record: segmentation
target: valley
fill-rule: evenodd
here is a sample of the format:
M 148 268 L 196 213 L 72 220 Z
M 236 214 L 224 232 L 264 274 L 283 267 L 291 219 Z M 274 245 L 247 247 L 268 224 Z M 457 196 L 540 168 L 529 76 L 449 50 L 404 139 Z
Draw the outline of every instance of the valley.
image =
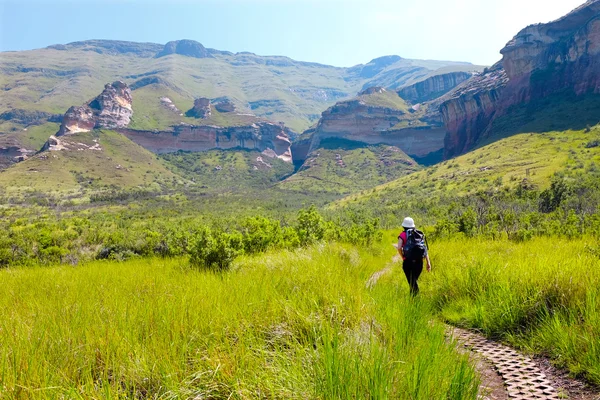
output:
M 447 334 L 448 325 L 477 332 L 490 340 L 516 349 L 565 377 L 551 383 L 559 398 L 600 400 L 600 317 L 598 303 L 600 274 L 600 0 L 590 0 L 559 19 L 523 28 L 501 49 L 498 62 L 486 67 L 458 61 L 416 60 L 389 54 L 352 67 L 338 67 L 284 57 L 211 49 L 194 40 L 173 40 L 164 44 L 111 40 L 88 40 L 0 54 L 0 398 L 246 399 L 263 398 L 334 399 L 476 399 L 489 397 L 480 364 Z M 400 257 L 394 248 L 404 219 L 410 215 L 426 235 L 434 272 L 422 272 L 418 298 L 410 296 Z M 489 369 L 506 397 L 508 384 L 495 369 Z

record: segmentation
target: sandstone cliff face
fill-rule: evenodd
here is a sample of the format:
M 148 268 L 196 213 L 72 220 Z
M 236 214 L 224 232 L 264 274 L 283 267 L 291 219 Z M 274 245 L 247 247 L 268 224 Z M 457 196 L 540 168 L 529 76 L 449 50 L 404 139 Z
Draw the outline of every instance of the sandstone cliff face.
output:
M 87 132 L 99 128 L 113 129 L 127 126 L 133 113 L 131 92 L 128 86 L 122 82 L 118 81 L 111 84 L 107 84 L 103 92 L 97 97 L 86 105 L 80 106 L 73 106 L 65 113 L 59 130 L 56 136 L 59 136 L 81 132 Z
M 508 79 L 500 63 L 484 73 L 473 78 L 455 90 L 439 107 L 447 132 L 444 141 L 444 156 L 448 158 L 466 151 L 474 146 L 485 131 L 496 114 L 499 107 L 499 103 L 506 86 Z
M 398 147 L 409 155 L 422 156 L 442 149 L 445 132 L 440 120 L 435 118 L 439 113 L 432 113 L 428 119 L 428 105 L 423 105 L 422 109 L 402 109 L 369 104 L 364 97 L 359 98 L 338 103 L 324 112 L 316 127 L 303 134 L 311 137 L 293 146 L 294 163 L 299 164 L 305 159 L 309 153 L 317 149 L 321 141 L 330 138 L 334 138 L 369 144 L 386 144 Z M 375 87 L 361 92 L 360 96 L 371 96 L 386 95 L 386 90 Z M 387 95 L 398 97 L 395 93 L 389 91 Z
M 486 73 L 476 76 L 449 94 L 440 107 L 448 133 L 445 139 L 445 157 L 449 158 L 465 152 L 477 144 L 480 139 L 491 133 L 491 124 L 494 119 L 506 114 L 510 107 L 546 97 L 553 94 L 567 91 L 579 95 L 590 93 L 600 93 L 600 0 L 591 0 L 567 15 L 553 22 L 529 26 L 516 35 L 502 50 L 503 59 Z
M 547 24 L 540 24 L 527 27 L 511 40 L 501 52 L 503 56 L 503 64 L 509 79 L 510 102 L 520 102 L 543 96 L 564 89 L 571 89 L 578 95 L 590 92 L 600 93 L 600 1 L 594 0 L 586 3 L 566 16 Z
M 174 127 L 174 132 L 163 132 L 143 131 L 127 129 L 118 129 L 117 131 L 148 150 L 158 154 L 175 152 L 180 150 L 194 152 L 198 152 L 213 149 L 234 149 L 238 148 L 262 151 L 270 149 L 274 151 L 277 157 L 287 162 L 292 162 L 291 145 L 286 129 L 276 123 L 260 122 L 249 126 L 235 127 L 199 126 L 183 124 Z
M 436 75 L 425 80 L 399 90 L 398 93 L 404 99 L 414 104 L 432 100 L 438 98 L 447 93 L 463 82 L 474 76 L 472 73 L 464 72 L 455 72 L 446 74 Z

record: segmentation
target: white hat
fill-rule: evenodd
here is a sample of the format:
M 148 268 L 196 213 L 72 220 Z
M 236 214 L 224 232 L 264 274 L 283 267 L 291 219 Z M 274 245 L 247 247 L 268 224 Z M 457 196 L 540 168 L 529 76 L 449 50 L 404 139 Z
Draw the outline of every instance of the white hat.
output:
M 413 219 L 410 217 L 406 217 L 403 222 L 402 225 L 404 228 L 415 228 L 415 224 Z

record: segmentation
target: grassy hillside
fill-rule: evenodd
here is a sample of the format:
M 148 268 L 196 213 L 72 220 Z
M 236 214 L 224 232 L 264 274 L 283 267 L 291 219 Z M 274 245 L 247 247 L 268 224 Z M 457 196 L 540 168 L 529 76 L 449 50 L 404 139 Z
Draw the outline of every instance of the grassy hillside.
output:
M 356 97 L 367 104 L 372 106 L 390 108 L 396 110 L 400 110 L 408 113 L 410 107 L 406 101 L 401 98 L 396 92 L 390 91 L 385 91 L 381 93 L 364 94 Z
M 419 170 L 419 166 L 408 156 L 397 147 L 385 145 L 371 145 L 339 139 L 325 139 L 320 143 L 320 148 L 310 154 L 301 169 L 278 186 L 282 190 L 305 193 L 341 195 L 372 187 L 411 173 Z
M 451 160 L 446 161 L 380 186 L 372 191 L 350 196 L 337 203 L 336 207 L 352 204 L 361 204 L 373 207 L 397 203 L 399 198 L 418 197 L 431 199 L 449 195 L 456 196 L 468 195 L 483 190 L 500 191 L 504 188 L 515 188 L 526 179 L 529 184 L 541 190 L 550 186 L 550 178 L 559 171 L 584 171 L 600 163 L 600 149 L 593 144 L 600 139 L 600 126 L 589 131 L 582 131 L 518 134 L 498 141 Z
M 27 160 L 0 172 L 0 186 L 6 195 L 18 197 L 23 194 L 42 193 L 48 195 L 57 195 L 81 197 L 96 191 L 113 188 L 126 189 L 137 187 L 143 187 L 158 191 L 162 186 L 179 180 L 156 156 L 116 132 L 102 130 L 60 137 L 61 143 L 68 148 L 60 151 L 46 151 L 38 154 Z
M 241 150 L 237 151 L 212 150 L 207 152 L 193 153 L 180 152 L 160 155 L 172 171 L 194 182 L 197 187 L 213 192 L 234 192 L 252 189 L 266 189 L 287 176 L 293 173 L 293 165 L 276 158 L 271 158 L 256 151 Z

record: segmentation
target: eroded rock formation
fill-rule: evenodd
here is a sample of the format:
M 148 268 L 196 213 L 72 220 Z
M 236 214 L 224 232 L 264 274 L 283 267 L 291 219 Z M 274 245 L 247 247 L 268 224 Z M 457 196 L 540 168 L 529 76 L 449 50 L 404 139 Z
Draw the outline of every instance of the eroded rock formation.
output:
M 546 24 L 532 25 L 522 30 L 501 51 L 502 61 L 483 74 L 473 78 L 453 91 L 442 105 L 441 109 L 448 132 L 445 142 L 445 157 L 448 158 L 462 153 L 473 147 L 481 138 L 493 133 L 491 130 L 494 119 L 506 114 L 511 107 L 541 99 L 556 93 L 568 92 L 578 95 L 593 93 L 600 94 L 600 0 L 591 0 L 560 19 Z
M 124 127 L 128 125 L 133 113 L 131 91 L 127 85 L 120 80 L 111 84 L 107 84 L 103 92 L 97 97 L 85 105 L 81 106 L 73 106 L 65 113 L 59 130 L 56 136 L 85 132 L 100 128 L 112 129 Z
M 432 100 L 442 96 L 460 84 L 472 77 L 473 73 L 463 72 L 454 72 L 452 73 L 437 75 L 431 77 L 425 80 L 399 90 L 398 93 L 402 98 L 414 104 Z
M 266 122 L 260 122 L 247 126 L 235 127 L 199 126 L 184 124 L 175 126 L 173 132 L 163 132 L 143 131 L 127 129 L 121 129 L 117 131 L 143 147 L 155 153 L 169 153 L 181 150 L 195 152 L 204 151 L 212 149 L 234 149 L 238 148 L 262 151 L 272 149 L 277 157 L 287 162 L 292 162 L 291 145 L 286 129 L 280 125 Z
M 193 108 L 187 111 L 186 114 L 189 118 L 190 117 L 205 119 L 211 117 L 211 100 L 207 98 L 202 98 L 195 99 Z

